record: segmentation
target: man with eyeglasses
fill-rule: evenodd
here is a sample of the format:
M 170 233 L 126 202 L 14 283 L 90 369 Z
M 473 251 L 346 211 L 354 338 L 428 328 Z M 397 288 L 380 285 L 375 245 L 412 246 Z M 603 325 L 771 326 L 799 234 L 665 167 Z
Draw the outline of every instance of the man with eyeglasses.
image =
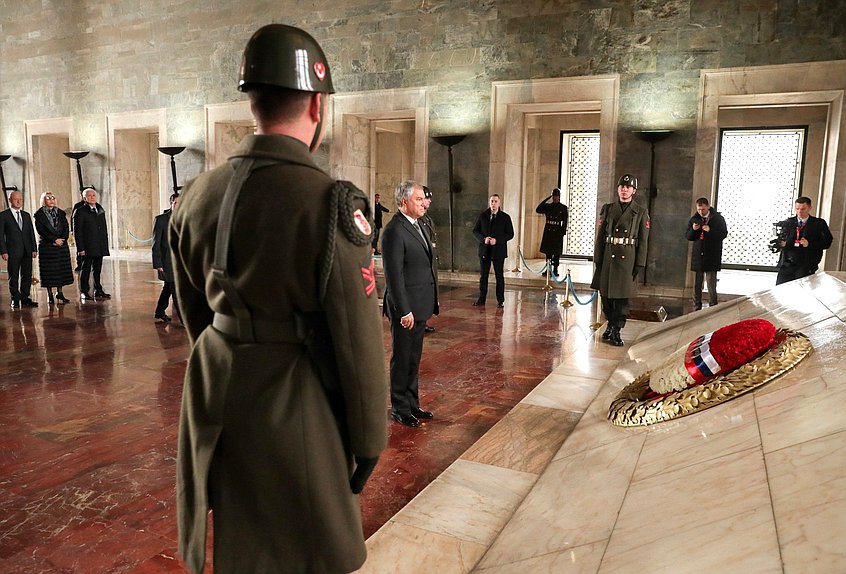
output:
M 16 309 L 22 306 L 29 307 L 38 307 L 37 303 L 30 298 L 30 293 L 32 278 L 32 261 L 37 255 L 37 247 L 32 220 L 29 213 L 22 210 L 23 197 L 20 191 L 13 191 L 9 196 L 10 208 L 0 213 L 0 254 L 3 260 L 7 262 L 9 289 L 11 296 L 11 308 Z

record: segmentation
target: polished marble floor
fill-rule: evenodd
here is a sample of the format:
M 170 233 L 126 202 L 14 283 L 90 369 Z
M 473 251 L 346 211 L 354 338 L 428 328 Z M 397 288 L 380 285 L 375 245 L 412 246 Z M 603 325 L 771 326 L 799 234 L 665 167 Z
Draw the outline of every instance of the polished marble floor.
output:
M 421 398 L 437 417 L 417 430 L 391 424 L 391 441 L 361 499 L 370 557 L 362 572 L 386 573 L 445 572 L 846 572 L 841 532 L 846 528 L 846 419 L 841 405 L 846 331 L 846 276 L 817 276 L 659 324 L 630 321 L 623 334 L 630 345 L 615 349 L 596 340 L 594 304 L 562 307 L 563 292 L 546 293 L 536 284 L 507 289 L 505 309 L 471 307 L 476 288 L 462 283 L 442 288 L 442 315 L 432 320 L 437 330 L 426 338 L 421 375 Z M 3 294 L 0 310 L 0 572 L 185 572 L 175 552 L 173 469 L 181 385 L 188 349 L 183 328 L 153 323 L 152 310 L 161 285 L 144 261 L 106 261 L 105 282 L 115 296 L 111 301 L 50 308 L 39 293 L 40 308 L 11 311 Z M 817 349 L 806 365 L 751 395 L 693 417 L 646 429 L 618 429 L 606 423 L 607 402 L 627 381 L 685 341 L 716 326 L 755 315 L 807 333 Z M 384 332 L 387 365 L 391 343 Z
M 74 286 L 65 290 L 73 303 L 50 308 L 43 290 L 36 290 L 39 308 L 11 311 L 6 292 L 0 298 L 0 572 L 184 572 L 175 551 L 174 474 L 177 420 L 188 347 L 184 328 L 154 322 L 153 309 L 161 286 L 147 262 L 106 259 L 103 282 L 114 297 L 109 301 L 79 302 Z M 549 295 L 537 287 L 508 290 L 505 309 L 471 307 L 476 291 L 470 286 L 442 287 L 442 314 L 432 321 L 438 331 L 427 336 L 421 372 L 422 403 L 436 413 L 436 418 L 417 430 L 391 424 L 391 441 L 361 499 L 366 533 L 375 532 L 508 413 L 577 347 L 591 340 L 592 306 L 560 307 L 561 291 Z M 537 421 L 531 432 L 539 436 L 556 427 L 572 427 L 581 413 L 576 409 Z M 536 471 L 551 454 L 548 444 L 527 467 Z M 511 454 L 479 452 L 479 460 Z M 391 345 L 386 331 L 383 337 L 388 362 Z M 587 389 L 576 402 L 583 404 L 593 390 Z M 531 408 L 523 415 L 532 419 Z
M 621 350 L 573 337 L 562 341 L 563 357 L 558 366 L 522 401 L 431 484 L 368 540 L 369 558 L 361 573 L 424 573 L 435 563 L 439 572 L 491 574 L 558 573 L 846 573 L 846 411 L 842 407 L 846 392 L 846 273 L 830 273 L 796 281 L 660 324 L 627 326 L 636 343 Z M 757 317 L 806 334 L 816 350 L 793 370 L 749 394 L 694 415 L 649 427 L 619 428 L 607 422 L 608 406 L 619 391 L 639 374 L 662 363 L 670 353 L 700 335 L 737 321 Z M 535 433 L 540 424 L 576 413 L 576 425 L 555 424 Z

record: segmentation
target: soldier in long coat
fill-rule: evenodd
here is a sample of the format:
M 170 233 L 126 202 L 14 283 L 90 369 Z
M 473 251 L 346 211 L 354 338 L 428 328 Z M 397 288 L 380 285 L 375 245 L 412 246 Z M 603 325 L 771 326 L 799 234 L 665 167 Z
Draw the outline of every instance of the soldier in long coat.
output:
M 332 179 L 315 164 L 311 154 L 322 140 L 325 99 L 333 90 L 325 55 L 313 38 L 298 28 L 276 24 L 263 27 L 248 42 L 241 70 L 241 89 L 249 94 L 258 135 L 247 137 L 229 163 L 203 174 L 187 186 L 172 217 L 171 242 L 178 300 L 192 347 L 183 394 L 177 465 L 177 506 L 180 552 L 192 572 L 201 573 L 205 562 L 207 511 L 213 511 L 215 573 L 345 573 L 359 569 L 366 558 L 358 495 L 387 442 L 387 380 L 371 249 L 369 202 L 363 193 Z
M 550 196 L 541 201 L 536 208 L 536 213 L 545 215 L 545 225 L 539 251 L 545 254 L 548 263 L 554 274 L 558 275 L 559 259 L 563 249 L 563 240 L 567 230 L 568 218 L 568 208 L 560 202 L 560 188 L 555 188 Z
M 647 209 L 633 200 L 637 187 L 637 180 L 634 176 L 627 174 L 621 177 L 617 185 L 618 200 L 601 206 L 594 250 L 594 262 L 595 272 L 590 286 L 599 291 L 608 325 L 602 339 L 616 346 L 624 345 L 619 331 L 626 325 L 630 298 L 637 295 L 637 276 L 642 273 L 646 263 L 648 238 L 650 225 Z

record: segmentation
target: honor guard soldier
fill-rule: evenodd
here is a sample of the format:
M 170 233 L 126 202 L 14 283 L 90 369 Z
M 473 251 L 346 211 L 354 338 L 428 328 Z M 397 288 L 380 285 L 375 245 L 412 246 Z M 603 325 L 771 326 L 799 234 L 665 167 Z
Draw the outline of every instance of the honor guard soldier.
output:
M 436 290 L 438 285 L 438 269 L 439 261 L 437 245 L 438 238 L 435 229 L 434 223 L 429 213 L 430 208 L 433 197 L 433 193 L 429 187 L 423 186 L 424 194 L 424 200 L 423 205 L 426 211 L 420 219 L 420 224 L 424 227 L 431 242 L 433 261 L 433 266 Z M 424 331 L 427 333 L 435 332 L 435 327 L 427 323 Z
M 327 98 L 334 91 L 327 59 L 314 37 L 295 27 L 273 23 L 258 30 L 247 43 L 240 71 L 239 89 L 248 93 L 257 133 L 247 137 L 227 164 L 201 175 L 186 186 L 178 209 L 173 212 L 170 237 L 179 305 L 192 347 L 184 385 L 177 460 L 177 507 L 180 553 L 193 573 L 204 571 L 207 512 L 213 510 L 214 572 L 350 572 L 361 568 L 366 556 L 358 495 L 387 442 L 387 382 L 371 247 L 371 217 L 368 197 L 349 183 L 336 181 L 317 166 L 311 156 L 322 140 Z
M 646 262 L 648 237 L 650 225 L 649 216 L 646 208 L 633 201 L 637 188 L 637 178 L 627 173 L 620 178 L 617 188 L 618 200 L 603 205 L 600 212 L 594 249 L 594 275 L 590 286 L 600 292 L 602 303 L 602 308 L 608 323 L 602 339 L 617 347 L 625 345 L 619 333 L 626 323 L 630 298 L 637 294 L 637 277 L 643 272 Z
M 552 269 L 554 275 L 558 275 L 559 259 L 563 249 L 563 240 L 567 230 L 568 218 L 568 208 L 560 202 L 560 188 L 555 188 L 550 196 L 541 201 L 536 208 L 536 213 L 545 215 L 546 220 L 539 252 L 545 253 L 548 269 Z

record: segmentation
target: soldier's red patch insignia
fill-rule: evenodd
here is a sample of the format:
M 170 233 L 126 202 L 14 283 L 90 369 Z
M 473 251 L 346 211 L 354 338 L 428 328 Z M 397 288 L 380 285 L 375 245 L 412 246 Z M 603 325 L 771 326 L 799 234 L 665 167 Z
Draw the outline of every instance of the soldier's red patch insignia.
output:
M 650 229 L 650 221 L 648 218 L 646 221 L 646 228 L 649 229 Z
M 364 284 L 364 289 L 366 296 L 370 296 L 376 289 L 376 285 L 374 263 L 371 257 L 370 259 L 368 267 L 361 267 L 361 271 Z
M 598 224 L 596 225 L 601 226 L 602 224 L 602 219 L 600 218 L 599 217 Z
M 358 229 L 365 235 L 371 235 L 372 230 L 368 221 L 360 209 L 356 209 L 353 215 L 355 224 Z
M 325 65 L 321 62 L 314 62 L 314 69 L 315 73 L 319 80 L 324 80 L 326 72 Z

